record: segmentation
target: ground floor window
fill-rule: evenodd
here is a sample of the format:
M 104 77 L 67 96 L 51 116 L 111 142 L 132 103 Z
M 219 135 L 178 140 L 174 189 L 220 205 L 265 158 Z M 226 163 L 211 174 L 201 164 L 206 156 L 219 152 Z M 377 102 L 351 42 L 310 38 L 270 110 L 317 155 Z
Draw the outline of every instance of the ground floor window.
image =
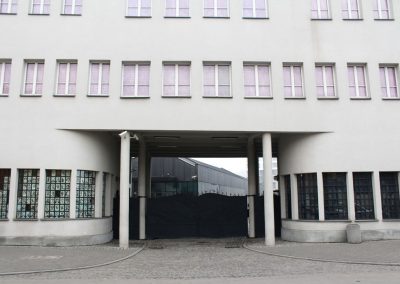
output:
M 69 218 L 70 212 L 70 194 L 71 170 L 46 170 L 46 176 L 45 199 L 45 218 Z
M 96 172 L 83 170 L 78 170 L 77 173 L 76 196 L 76 218 L 93 218 L 95 211 L 95 199 L 96 177 Z
M 347 190 L 346 173 L 323 173 L 324 202 L 325 212 L 325 220 L 348 220 L 347 197 Z
M 16 219 L 37 219 L 38 207 L 39 181 L 40 169 L 18 169 L 18 182 Z
M 285 175 L 284 178 L 284 182 L 286 206 L 286 211 L 287 219 L 292 219 L 292 215 L 291 200 L 291 182 L 290 175 Z
M 8 209 L 10 180 L 11 170 L 9 169 L 0 169 L 0 219 L 7 219 Z
M 354 194 L 355 204 L 355 208 L 356 220 L 367 220 L 375 218 L 374 209 L 373 189 L 372 182 L 372 174 L 368 172 L 354 172 L 353 175 Z
M 310 173 L 308 174 L 297 174 L 298 198 L 299 214 L 299 218 L 305 220 L 319 220 L 318 205 L 318 194 L 317 177 L 317 173 Z
M 400 200 L 399 193 L 398 172 L 380 172 L 380 183 L 381 191 L 382 207 L 383 219 L 400 219 Z

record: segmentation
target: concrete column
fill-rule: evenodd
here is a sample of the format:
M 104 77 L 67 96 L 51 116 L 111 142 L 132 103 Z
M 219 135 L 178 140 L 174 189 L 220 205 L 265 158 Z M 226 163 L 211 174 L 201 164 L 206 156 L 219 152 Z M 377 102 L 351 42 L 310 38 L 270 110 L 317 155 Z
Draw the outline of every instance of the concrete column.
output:
M 286 205 L 287 207 L 286 196 L 286 189 L 284 180 L 284 176 L 279 176 L 279 189 L 280 193 L 281 209 L 281 215 L 282 219 L 287 219 L 287 210 Z M 290 204 L 289 206 L 291 206 Z
M 77 175 L 77 169 L 72 169 L 71 171 L 70 190 L 70 217 L 71 219 L 75 219 L 76 217 L 76 193 Z
M 46 175 L 46 170 L 43 168 L 40 169 L 39 178 L 39 182 L 38 201 L 38 208 L 37 217 L 39 220 L 44 218 L 45 216 L 45 195 Z
M 348 209 L 348 217 L 350 221 L 354 221 L 356 220 L 355 207 L 354 188 L 353 178 L 353 174 L 350 170 L 347 175 L 347 189 Z
M 249 218 L 248 223 L 248 234 L 249 238 L 255 238 L 255 197 L 256 193 L 257 183 L 256 176 L 257 178 L 256 169 L 256 156 L 255 151 L 254 138 L 249 138 L 247 148 L 248 175 L 248 199 L 247 197 L 248 205 Z
M 12 169 L 11 170 L 10 182 L 9 193 L 9 197 L 8 214 L 8 218 L 11 222 L 12 221 L 16 218 L 17 196 L 18 178 L 18 169 L 14 168 Z
M 299 220 L 298 198 L 297 176 L 295 174 L 291 174 L 290 176 L 291 188 L 291 197 L 292 215 L 292 220 Z
M 382 221 L 383 220 L 382 207 L 381 195 L 380 180 L 379 172 L 378 171 L 374 171 L 373 174 L 373 194 L 374 202 L 375 214 L 375 218 L 380 221 Z
M 323 176 L 322 172 L 317 172 L 317 177 L 318 195 L 318 205 L 319 219 L 320 221 L 324 221 L 325 220 L 324 199 L 324 195 L 323 180 Z
M 101 218 L 102 216 L 102 206 L 103 186 L 103 172 L 97 172 L 96 174 L 96 178 L 95 197 L 95 218 Z
M 121 147 L 120 170 L 120 211 L 119 242 L 119 246 L 123 248 L 129 248 L 129 183 L 130 161 L 130 141 L 131 137 L 128 131 L 119 134 L 121 138 Z
M 139 208 L 139 239 L 142 240 L 146 239 L 146 187 L 147 181 L 146 172 L 147 156 L 146 145 L 143 140 L 139 140 L 140 144 L 139 146 L 138 165 L 138 186 Z
M 262 137 L 263 156 L 264 174 L 264 198 L 265 220 L 265 242 L 267 246 L 275 246 L 275 235 L 274 212 L 273 180 L 272 165 L 272 148 L 271 133 L 264 133 Z

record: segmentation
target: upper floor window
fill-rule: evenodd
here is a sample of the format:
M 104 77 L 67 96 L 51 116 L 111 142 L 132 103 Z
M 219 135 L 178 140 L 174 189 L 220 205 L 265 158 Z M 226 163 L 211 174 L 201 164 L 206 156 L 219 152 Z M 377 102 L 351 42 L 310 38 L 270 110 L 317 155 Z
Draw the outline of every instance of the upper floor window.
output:
M 397 71 L 397 67 L 395 66 L 380 66 L 380 77 L 381 85 L 382 97 L 385 98 L 397 98 L 399 97 L 398 92 Z
M 31 11 L 32 14 L 41 14 L 48 15 L 50 12 L 50 0 L 32 0 L 32 4 Z
M 76 94 L 76 90 L 77 70 L 77 63 L 75 62 L 58 62 L 57 79 L 57 83 L 56 94 L 59 95 L 72 95 Z
M 9 95 L 11 68 L 11 62 L 9 61 L 0 61 L 0 95 Z
M 244 79 L 245 97 L 272 97 L 271 86 L 270 70 L 270 66 L 266 64 L 244 64 Z
M 304 97 L 303 84 L 303 82 L 302 65 L 296 64 L 298 65 L 284 65 L 283 69 L 284 73 L 284 92 L 285 98 L 300 98 Z
M 127 0 L 127 16 L 136 17 L 150 17 L 151 15 L 151 0 Z
M 359 0 L 342 0 L 342 15 L 343 19 L 361 19 L 360 6 Z
M 16 14 L 17 12 L 17 0 L 0 0 L 0 14 Z
M 392 15 L 391 14 L 391 4 L 390 0 L 374 0 L 374 18 L 377 19 L 381 20 L 382 19 L 391 19 Z
M 82 1 L 84 0 L 64 0 L 63 10 L 63 14 L 70 15 L 81 15 L 82 13 Z
M 334 69 L 334 65 L 317 65 L 316 68 L 316 77 L 317 91 L 317 95 L 319 98 L 330 97 L 336 97 L 335 90 Z
M 243 0 L 243 17 L 248 18 L 266 18 L 268 17 L 267 4 L 267 0 Z
M 350 97 L 353 98 L 367 98 L 368 96 L 367 87 L 366 70 L 366 66 L 364 65 L 348 65 L 348 77 L 349 83 Z
M 166 0 L 166 17 L 189 17 L 189 0 Z
M 149 87 L 150 67 L 149 63 L 123 63 L 123 82 L 122 97 L 149 97 Z
M 173 96 L 177 97 L 180 96 L 186 97 L 190 96 L 190 64 L 188 63 L 181 64 L 165 63 L 163 67 L 163 96 L 169 96 L 167 97 Z
M 90 67 L 90 82 L 89 95 L 106 96 L 109 94 L 109 81 L 110 67 L 110 63 L 108 62 L 91 62 Z
M 330 19 L 330 13 L 329 4 L 328 0 L 312 0 L 311 18 L 314 19 Z
M 207 17 L 229 17 L 229 0 L 204 0 L 204 16 Z
M 24 83 L 23 94 L 26 95 L 41 95 L 43 91 L 43 87 L 44 67 L 44 62 L 42 61 L 37 61 L 35 62 L 31 61 L 25 63 L 25 70 Z
M 203 72 L 204 80 L 204 97 L 231 97 L 230 90 L 230 64 L 227 63 L 223 64 L 210 64 L 206 63 L 208 64 L 204 64 Z

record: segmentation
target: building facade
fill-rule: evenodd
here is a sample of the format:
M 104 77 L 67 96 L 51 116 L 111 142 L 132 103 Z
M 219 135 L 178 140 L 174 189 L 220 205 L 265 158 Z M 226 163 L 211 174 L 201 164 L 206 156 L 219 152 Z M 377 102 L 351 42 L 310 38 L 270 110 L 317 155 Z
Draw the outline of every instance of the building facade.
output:
M 293 241 L 346 241 L 346 225 L 353 222 L 360 223 L 363 240 L 400 238 L 399 161 L 396 150 L 400 141 L 398 122 L 400 118 L 398 80 L 400 15 L 400 3 L 396 0 L 355 0 L 339 1 L 317 0 L 213 0 L 139 1 L 73 0 L 0 0 L 1 43 L 0 48 L 0 241 L 6 244 L 91 244 L 105 242 L 112 238 L 112 196 L 118 187 L 120 192 L 120 246 L 128 246 L 130 158 L 139 156 L 140 238 L 145 238 L 145 211 L 149 190 L 149 157 L 249 157 L 249 237 L 254 236 L 254 196 L 257 190 L 257 157 L 263 157 L 266 244 L 274 244 L 272 167 L 270 162 L 273 156 L 278 157 L 283 221 L 281 238 Z

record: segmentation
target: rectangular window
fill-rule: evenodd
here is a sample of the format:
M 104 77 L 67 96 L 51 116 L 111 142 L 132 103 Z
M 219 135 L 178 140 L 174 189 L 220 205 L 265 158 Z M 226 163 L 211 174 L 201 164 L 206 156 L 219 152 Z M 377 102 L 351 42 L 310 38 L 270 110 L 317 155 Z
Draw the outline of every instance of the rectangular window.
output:
M 82 1 L 84 0 L 64 0 L 63 10 L 63 14 L 70 15 L 81 15 L 82 13 Z
M 266 64 L 244 64 L 244 81 L 245 97 L 272 97 L 271 87 L 270 66 Z
M 383 219 L 400 219 L 400 202 L 399 189 L 398 172 L 381 172 L 380 175 L 381 199 L 382 203 L 382 207 Z
M 381 87 L 382 97 L 385 98 L 398 98 L 398 90 L 397 71 L 397 67 L 395 66 L 380 66 L 380 75 Z
M 204 97 L 231 97 L 230 90 L 230 64 L 204 64 L 203 68 L 204 88 Z
M 348 220 L 347 197 L 347 186 L 346 173 L 323 173 L 324 200 L 325 214 L 325 220 Z
M 380 20 L 391 19 L 391 4 L 390 0 L 374 0 L 374 18 Z
M 37 169 L 18 169 L 18 182 L 16 219 L 37 219 L 38 207 L 39 181 L 39 175 L 40 171 Z
M 23 94 L 26 95 L 41 95 L 43 91 L 43 87 L 44 67 L 44 62 L 42 61 L 40 61 L 35 62 L 26 62 L 25 65 L 24 87 Z
M 70 214 L 70 194 L 71 172 L 70 170 L 46 170 L 45 202 L 45 218 L 69 218 Z
M 32 14 L 41 14 L 48 15 L 50 12 L 50 0 L 32 0 L 32 4 L 31 11 Z
M 285 98 L 300 98 L 304 97 L 303 84 L 302 65 L 286 65 L 283 67 L 284 75 L 284 92 Z
M 204 0 L 204 16 L 207 17 L 229 17 L 229 0 Z
M 0 61 L 0 95 L 9 95 L 10 84 L 11 70 L 11 62 L 9 61 Z
M 367 98 L 368 96 L 367 88 L 366 69 L 366 65 L 348 65 L 348 75 L 349 85 L 350 97 L 353 98 Z
M 292 213 L 291 194 L 291 180 L 290 175 L 285 175 L 284 178 L 285 198 L 286 196 L 285 202 L 286 200 L 286 209 L 287 219 L 292 219 Z
M 151 0 L 127 0 L 127 16 L 136 17 L 150 17 L 151 15 Z
M 77 173 L 76 196 L 76 218 L 93 218 L 95 211 L 95 199 L 96 177 L 96 172 L 83 170 L 78 170 Z
M 342 0 L 342 15 L 343 19 L 361 19 L 360 7 L 359 0 Z
M 312 173 L 308 174 L 297 174 L 298 198 L 299 218 L 303 220 L 319 220 L 318 203 L 318 194 L 317 177 L 317 173 Z
M 336 97 L 335 88 L 334 67 L 333 65 L 317 65 L 316 68 L 316 77 L 317 91 L 317 95 L 319 98 L 328 97 Z
M 172 97 L 176 97 L 183 96 L 185 97 L 190 96 L 190 64 L 187 63 L 183 64 L 176 64 L 164 63 L 163 68 L 163 96 Z
M 355 208 L 356 220 L 369 220 L 375 218 L 374 209 L 373 189 L 372 182 L 372 174 L 367 172 L 354 172 L 353 175 L 354 197 L 355 203 Z
M 330 13 L 329 4 L 328 0 L 312 0 L 311 18 L 314 19 L 330 19 Z
M 189 0 L 166 0 L 166 17 L 189 17 Z
M 0 14 L 16 14 L 17 12 L 17 1 L 19 0 L 0 0 Z
M 10 180 L 11 174 L 11 170 L 9 169 L 0 169 L 0 219 L 7 219 L 8 210 L 9 198 Z
M 122 97 L 149 97 L 149 87 L 150 65 L 147 63 L 123 63 L 123 80 L 122 85 L 123 83 Z
M 75 95 L 76 93 L 77 68 L 77 63 L 75 62 L 61 62 L 61 60 L 58 64 L 57 73 L 57 81 L 56 94 L 59 95 Z
M 110 67 L 110 63 L 108 62 L 91 62 L 90 65 L 90 80 L 89 95 L 102 96 L 107 96 L 109 93 L 109 83 Z
M 243 17 L 246 18 L 267 18 L 268 16 L 267 4 L 267 0 L 243 0 Z

